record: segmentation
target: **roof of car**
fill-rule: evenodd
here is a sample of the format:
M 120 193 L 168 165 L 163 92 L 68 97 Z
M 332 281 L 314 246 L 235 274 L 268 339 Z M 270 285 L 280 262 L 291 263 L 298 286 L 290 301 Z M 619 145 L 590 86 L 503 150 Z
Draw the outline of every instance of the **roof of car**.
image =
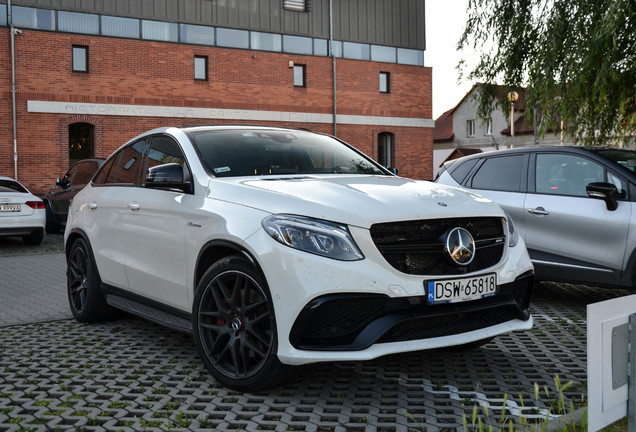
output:
M 305 129 L 292 128 L 288 127 L 273 126 L 261 125 L 249 125 L 227 124 L 214 124 L 212 125 L 191 125 L 179 127 L 181 129 L 186 131 L 199 130 L 267 130 L 288 131 L 292 131 L 299 132 L 297 131 L 313 132 Z
M 494 155 L 499 155 L 520 153 L 543 152 L 561 152 L 565 150 L 579 153 L 590 152 L 596 153 L 603 150 L 624 151 L 634 151 L 632 150 L 606 146 L 533 146 L 531 147 L 521 147 L 510 149 L 505 149 L 465 156 L 460 159 L 465 160 L 472 158 Z
M 105 160 L 105 158 L 101 158 L 95 157 L 97 158 L 92 158 L 82 159 L 74 163 L 74 165 L 79 163 L 90 162 L 94 162 L 92 161 L 103 163 Z

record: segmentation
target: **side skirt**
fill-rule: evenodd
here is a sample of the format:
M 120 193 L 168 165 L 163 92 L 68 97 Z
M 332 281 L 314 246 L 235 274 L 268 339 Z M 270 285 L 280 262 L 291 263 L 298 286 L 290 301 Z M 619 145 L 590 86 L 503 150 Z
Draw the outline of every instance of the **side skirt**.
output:
M 110 293 L 105 296 L 108 304 L 116 308 L 177 331 L 192 334 L 192 321 L 188 314 L 178 311 L 168 311 L 158 307 L 153 306 L 145 302 L 143 303 L 137 299 L 133 299 L 116 294 Z

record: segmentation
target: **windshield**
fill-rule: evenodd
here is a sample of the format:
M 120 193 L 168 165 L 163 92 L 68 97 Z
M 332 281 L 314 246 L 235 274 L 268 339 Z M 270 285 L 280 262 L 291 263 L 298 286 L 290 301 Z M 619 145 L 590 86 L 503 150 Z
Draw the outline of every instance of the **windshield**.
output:
M 293 174 L 331 174 L 335 173 L 388 175 L 376 163 L 344 144 L 330 137 L 301 131 L 236 129 L 236 130 L 192 131 L 191 135 L 208 171 L 217 177 Z
M 609 150 L 599 150 L 598 153 L 599 154 L 617 164 L 623 166 L 633 172 L 636 172 L 636 151 L 623 150 L 617 149 L 611 149 Z
M 4 179 L 0 179 L 0 192 L 11 192 L 28 193 L 26 189 L 23 186 L 16 182 L 12 180 Z

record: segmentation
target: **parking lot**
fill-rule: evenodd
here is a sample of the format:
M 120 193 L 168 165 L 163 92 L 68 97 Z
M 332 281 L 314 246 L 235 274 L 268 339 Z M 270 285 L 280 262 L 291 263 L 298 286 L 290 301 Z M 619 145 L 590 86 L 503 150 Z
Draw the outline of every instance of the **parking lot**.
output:
M 463 416 L 470 420 L 475 404 L 484 422 L 495 425 L 503 418 L 515 424 L 534 423 L 558 415 L 556 375 L 562 384 L 573 382 L 564 392 L 566 407 L 580 408 L 586 404 L 586 304 L 626 295 L 631 292 L 562 284 L 536 284 L 533 302 L 534 329 L 501 336 L 478 350 L 467 352 L 442 350 L 395 355 L 366 362 L 316 364 L 299 369 L 295 379 L 272 391 L 256 393 L 237 393 L 216 384 L 200 362 L 191 337 L 130 316 L 112 322 L 87 325 L 72 320 L 66 299 L 65 264 L 61 236 L 48 236 L 40 247 L 26 247 L 18 240 L 0 238 L 0 431 L 63 430 L 109 431 L 210 429 L 214 430 L 339 431 L 440 431 L 463 430 Z

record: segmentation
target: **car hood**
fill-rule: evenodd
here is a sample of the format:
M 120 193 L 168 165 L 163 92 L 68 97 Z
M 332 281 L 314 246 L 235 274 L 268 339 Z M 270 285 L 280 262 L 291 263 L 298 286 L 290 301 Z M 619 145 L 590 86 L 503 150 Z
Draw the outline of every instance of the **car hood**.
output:
M 320 175 L 316 176 L 252 177 L 217 178 L 211 179 L 209 185 L 209 198 L 226 201 L 259 209 L 274 214 L 293 214 L 307 216 L 367 228 L 373 224 L 382 222 L 469 216 L 504 216 L 503 212 L 497 205 L 482 197 L 463 190 L 426 181 L 419 181 L 399 177 L 363 175 Z

